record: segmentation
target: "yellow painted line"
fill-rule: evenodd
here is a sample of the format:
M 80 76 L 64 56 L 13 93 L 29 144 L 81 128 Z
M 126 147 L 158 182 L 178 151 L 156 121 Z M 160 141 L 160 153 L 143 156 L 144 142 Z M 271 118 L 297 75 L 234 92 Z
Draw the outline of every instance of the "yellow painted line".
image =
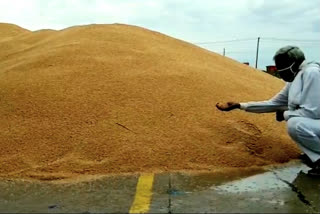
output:
M 134 201 L 129 212 L 130 213 L 147 213 L 149 210 L 152 194 L 152 190 L 154 177 L 154 174 L 143 174 L 141 175 L 140 175 L 136 189 L 136 192 Z

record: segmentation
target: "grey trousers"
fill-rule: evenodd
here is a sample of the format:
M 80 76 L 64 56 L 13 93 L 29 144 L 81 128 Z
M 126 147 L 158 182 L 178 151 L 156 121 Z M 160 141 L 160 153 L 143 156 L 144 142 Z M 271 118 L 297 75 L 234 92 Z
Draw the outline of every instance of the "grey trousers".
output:
M 287 122 L 287 125 L 288 133 L 292 139 L 296 142 L 302 151 L 314 162 L 320 159 L 320 120 L 316 120 L 308 118 L 298 117 L 292 117 L 294 118 L 290 118 Z

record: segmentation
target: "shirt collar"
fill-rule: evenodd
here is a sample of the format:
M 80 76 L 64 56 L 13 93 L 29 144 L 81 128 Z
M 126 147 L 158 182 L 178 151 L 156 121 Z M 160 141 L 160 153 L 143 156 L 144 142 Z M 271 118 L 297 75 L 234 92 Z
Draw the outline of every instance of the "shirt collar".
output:
M 304 60 L 299 67 L 299 70 L 301 70 L 308 64 L 306 60 Z

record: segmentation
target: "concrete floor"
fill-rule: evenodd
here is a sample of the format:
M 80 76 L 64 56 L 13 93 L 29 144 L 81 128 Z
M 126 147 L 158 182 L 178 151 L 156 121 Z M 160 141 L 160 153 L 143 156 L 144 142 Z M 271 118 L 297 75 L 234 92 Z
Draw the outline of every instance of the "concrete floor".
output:
M 297 162 L 292 162 L 281 167 L 271 168 L 268 172 L 252 175 L 242 173 L 224 174 L 219 175 L 206 173 L 198 174 L 183 173 L 159 174 L 154 175 L 153 192 L 149 209 L 149 213 L 320 213 L 320 178 L 314 178 L 305 174 L 309 168 Z M 15 181 L 0 181 L 0 213 L 128 213 L 135 197 L 138 175 L 131 176 L 111 177 L 77 183 L 56 184 L 45 182 Z

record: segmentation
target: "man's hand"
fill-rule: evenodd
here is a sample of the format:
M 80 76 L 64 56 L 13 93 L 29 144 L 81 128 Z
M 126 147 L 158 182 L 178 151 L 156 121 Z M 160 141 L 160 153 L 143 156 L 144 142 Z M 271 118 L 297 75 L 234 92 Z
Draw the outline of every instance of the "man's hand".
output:
M 219 110 L 224 111 L 230 111 L 236 109 L 240 109 L 240 103 L 232 102 L 229 102 L 225 103 L 217 103 L 216 106 Z
M 284 115 L 284 111 L 282 110 L 278 110 L 276 113 L 276 120 L 279 122 L 281 122 L 285 120 Z

